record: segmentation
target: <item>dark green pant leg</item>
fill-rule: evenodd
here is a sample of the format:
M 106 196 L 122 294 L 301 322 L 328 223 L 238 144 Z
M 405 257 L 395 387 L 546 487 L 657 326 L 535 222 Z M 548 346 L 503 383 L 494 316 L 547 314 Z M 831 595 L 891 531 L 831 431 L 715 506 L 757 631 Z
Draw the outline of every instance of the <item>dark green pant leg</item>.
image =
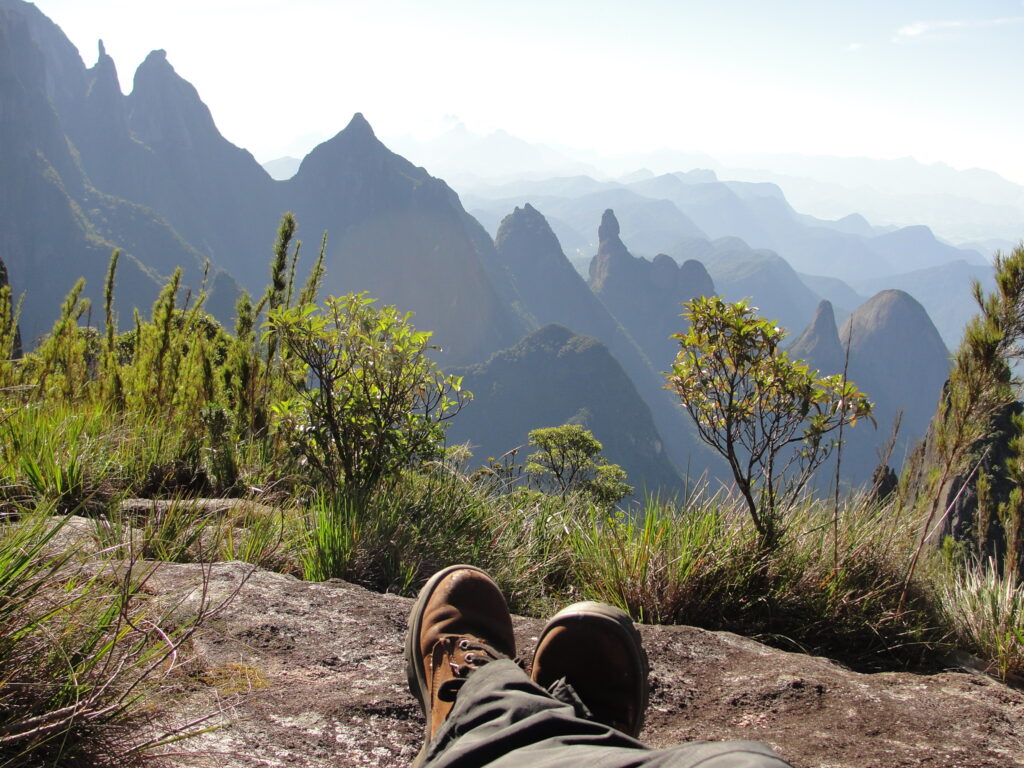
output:
M 579 717 L 572 705 L 556 700 L 535 684 L 512 661 L 502 660 L 489 664 L 470 675 L 459 694 L 452 712 L 430 747 L 425 765 L 429 768 L 543 768 L 628 768 L 635 766 L 683 768 L 783 768 L 788 765 L 764 745 L 751 742 L 697 743 L 662 750 L 651 750 L 640 742 L 611 728 Z

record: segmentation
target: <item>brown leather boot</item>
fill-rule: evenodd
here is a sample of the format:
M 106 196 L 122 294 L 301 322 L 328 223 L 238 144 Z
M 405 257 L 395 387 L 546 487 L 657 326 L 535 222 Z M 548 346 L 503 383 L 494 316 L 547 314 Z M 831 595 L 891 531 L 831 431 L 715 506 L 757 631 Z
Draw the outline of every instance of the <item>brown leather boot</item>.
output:
M 515 643 L 510 615 L 504 597 L 495 583 L 484 571 L 469 565 L 453 565 L 433 575 L 422 589 L 410 615 L 405 654 L 410 690 L 420 703 L 426 719 L 425 743 L 413 765 L 419 765 L 425 756 L 427 747 L 450 712 L 461 685 L 472 671 L 491 660 L 515 657 Z
M 549 690 L 563 680 L 570 685 L 578 698 L 590 712 L 594 721 L 603 723 L 636 738 L 641 730 L 648 701 L 648 661 L 638 632 L 629 616 L 618 608 L 598 602 L 581 602 L 566 607 L 549 620 L 540 635 L 532 663 L 531 676 L 534 682 Z

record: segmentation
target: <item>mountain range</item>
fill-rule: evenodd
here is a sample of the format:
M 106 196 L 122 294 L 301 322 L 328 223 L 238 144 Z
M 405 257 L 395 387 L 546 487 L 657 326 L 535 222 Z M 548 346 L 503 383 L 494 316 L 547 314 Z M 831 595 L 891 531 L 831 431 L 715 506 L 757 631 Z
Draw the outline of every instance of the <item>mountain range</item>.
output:
M 116 308 L 121 317 L 149 306 L 160 285 L 177 265 L 193 293 L 206 281 L 209 311 L 229 325 L 238 293 L 263 290 L 276 223 L 283 211 L 294 211 L 307 242 L 300 254 L 299 271 L 309 266 L 326 232 L 324 294 L 366 290 L 381 301 L 415 313 L 416 326 L 433 331 L 441 364 L 462 371 L 478 399 L 459 416 L 450 436 L 493 456 L 523 443 L 528 430 L 564 421 L 584 422 L 606 445 L 609 458 L 629 469 L 632 484 L 652 490 L 681 487 L 683 474 L 722 476 L 722 466 L 699 441 L 682 411 L 662 386 L 676 349 L 670 336 L 685 329 L 681 302 L 698 295 L 752 296 L 763 312 L 793 330 L 811 327 L 795 345 L 826 372 L 834 372 L 837 351 L 850 342 L 850 376 L 870 394 L 875 387 L 880 418 L 903 408 L 907 441 L 918 435 L 916 408 L 932 409 L 944 376 L 945 345 L 917 300 L 886 290 L 911 272 L 933 276 L 930 303 L 944 303 L 943 273 L 985 276 L 985 259 L 937 240 L 926 227 L 879 228 L 854 215 L 830 222 L 795 212 L 775 184 L 721 181 L 710 168 L 662 174 L 643 172 L 615 181 L 595 179 L 586 163 L 565 168 L 576 175 L 512 183 L 466 197 L 468 209 L 450 185 L 385 147 L 362 114 L 310 152 L 288 178 L 275 179 L 248 153 L 223 137 L 194 87 L 176 74 L 165 51 L 153 51 L 137 69 L 130 94 L 122 95 L 114 63 L 100 43 L 96 64 L 89 69 L 59 28 L 28 2 L 0 0 L 0 162 L 6 180 L 0 189 L 0 252 L 15 292 L 25 296 L 22 330 L 28 348 L 51 323 L 60 299 L 79 275 L 87 277 L 87 294 L 98 300 L 110 251 L 123 251 Z M 850 460 L 851 479 L 870 471 L 868 459 Z M 845 330 L 837 330 L 834 311 L 818 306 L 825 295 L 834 301 Z M 874 434 L 859 451 L 868 457 L 879 438 Z M 922 385 L 911 392 L 899 378 Z M 523 159 L 530 148 L 516 143 Z
M 1024 186 L 982 169 L 957 170 L 941 163 L 923 164 L 911 158 L 883 159 L 782 154 L 717 154 L 669 149 L 608 155 L 570 148 L 527 143 L 501 132 L 480 136 L 459 125 L 432 139 L 416 140 L 406 136 L 397 139 L 395 147 L 414 162 L 425 165 L 449 180 L 463 193 L 488 194 L 494 188 L 527 180 L 542 180 L 549 177 L 583 174 L 601 179 L 637 180 L 641 174 L 654 175 L 682 170 L 709 169 L 725 179 L 750 182 L 770 182 L 783 189 L 788 200 L 798 209 L 824 219 L 841 219 L 857 211 L 879 225 L 896 228 L 913 224 L 925 224 L 943 238 L 965 247 L 976 242 L 986 256 L 997 248 L 1010 249 L 1021 237 L 1021 221 L 1024 216 Z M 515 141 L 515 166 L 504 162 L 502 151 Z M 489 156 L 471 150 L 486 143 L 497 150 Z

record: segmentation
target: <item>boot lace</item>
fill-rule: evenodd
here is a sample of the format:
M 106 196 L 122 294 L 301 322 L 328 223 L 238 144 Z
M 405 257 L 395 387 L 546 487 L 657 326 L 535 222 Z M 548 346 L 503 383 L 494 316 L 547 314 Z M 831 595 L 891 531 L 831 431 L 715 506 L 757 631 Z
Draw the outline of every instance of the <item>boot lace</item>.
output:
M 507 657 L 483 641 L 467 636 L 447 636 L 438 641 L 439 649 L 435 645 L 435 655 L 440 651 L 455 677 L 441 682 L 437 695 L 441 701 L 453 702 L 469 674 L 489 662 Z

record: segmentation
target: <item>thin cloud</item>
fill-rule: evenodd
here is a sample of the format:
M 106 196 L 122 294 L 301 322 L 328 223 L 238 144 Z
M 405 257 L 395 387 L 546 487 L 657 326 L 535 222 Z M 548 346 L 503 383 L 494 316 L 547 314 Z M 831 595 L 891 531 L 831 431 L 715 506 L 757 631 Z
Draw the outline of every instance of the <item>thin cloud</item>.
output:
M 863 44 L 858 42 L 854 42 L 847 45 L 846 50 L 849 52 L 857 52 L 863 48 Z
M 899 29 L 893 39 L 894 42 L 909 42 L 915 40 L 945 36 L 958 30 L 986 28 L 1017 24 L 1024 22 L 1024 16 L 1015 16 L 990 19 L 978 19 L 914 22 Z

